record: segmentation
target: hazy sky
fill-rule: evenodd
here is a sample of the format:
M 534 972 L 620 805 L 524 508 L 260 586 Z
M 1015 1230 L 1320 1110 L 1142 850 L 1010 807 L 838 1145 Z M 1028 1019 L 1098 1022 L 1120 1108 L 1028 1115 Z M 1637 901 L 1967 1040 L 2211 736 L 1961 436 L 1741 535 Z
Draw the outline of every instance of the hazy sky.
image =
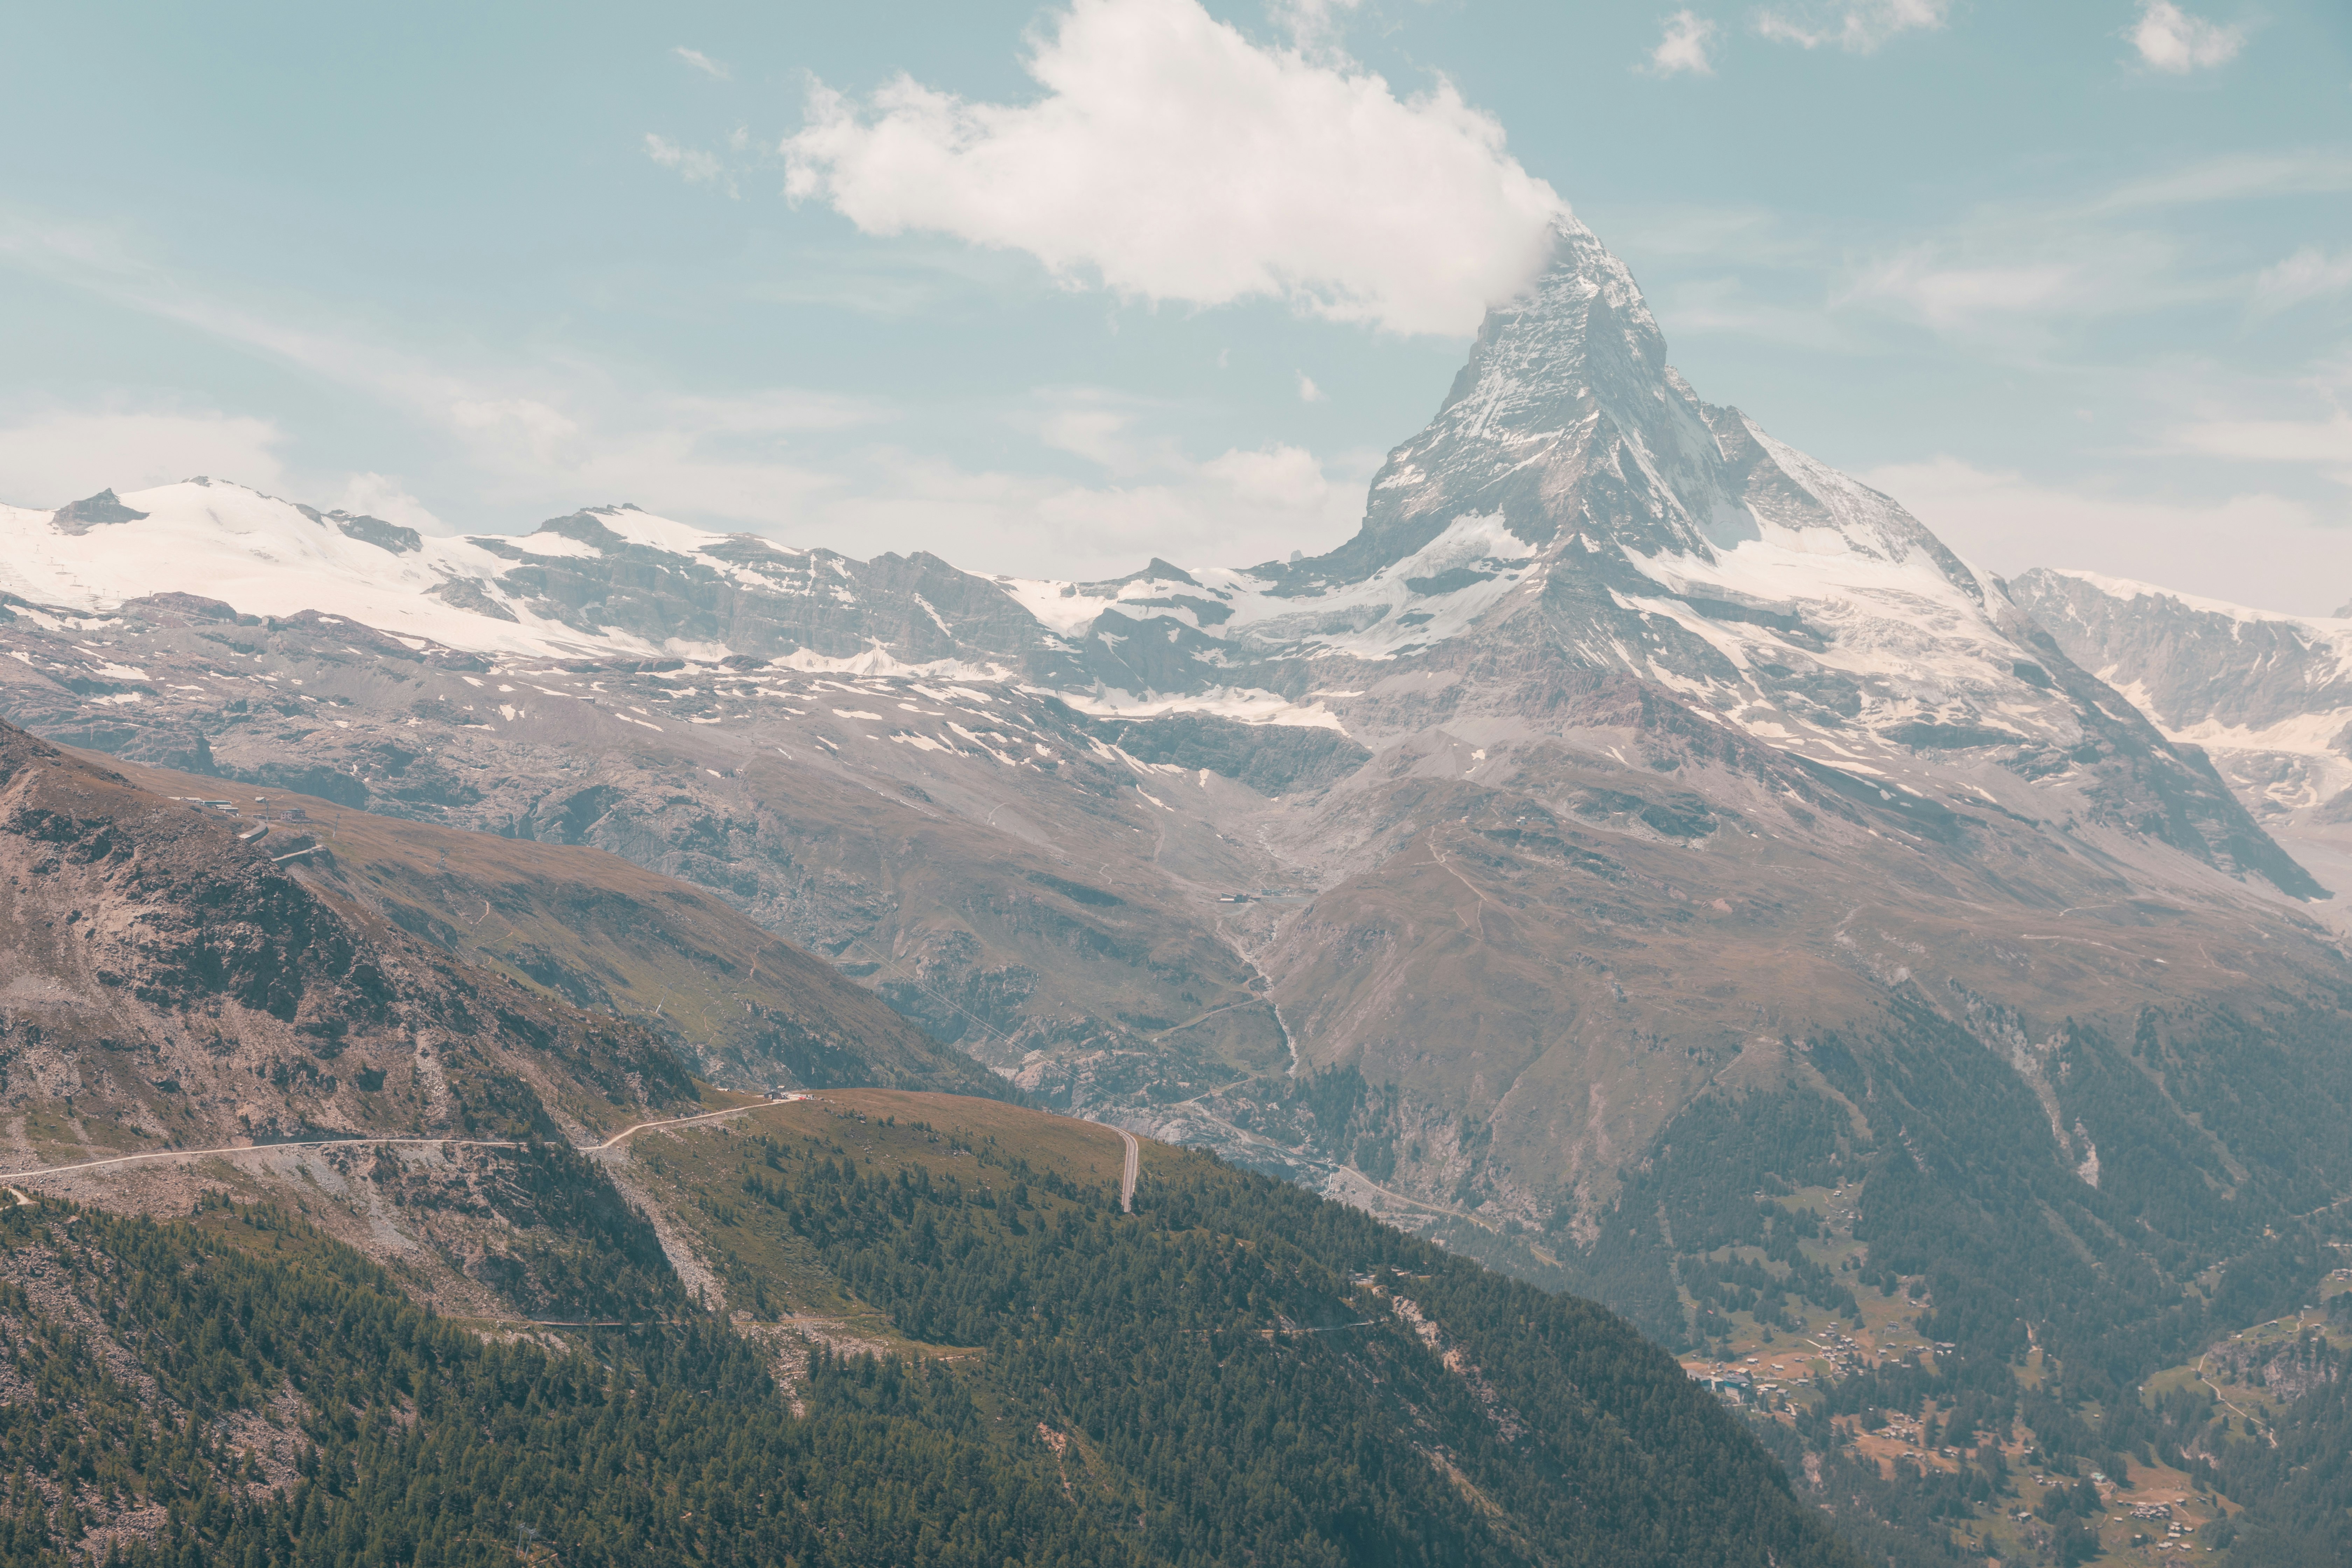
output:
M 35 506 L 201 473 L 436 528 L 505 531 L 603 500 L 862 554 L 929 548 L 971 569 L 1098 575 L 1160 555 L 1238 563 L 1333 545 L 1354 530 L 1370 469 L 1435 411 L 1486 300 L 1512 286 L 1549 212 L 1566 203 L 1633 266 L 1689 380 L 1792 443 L 1886 489 L 1986 567 L 2078 566 L 2306 614 L 2352 600 L 2352 7 L 2336 0 L 1794 0 L 1677 5 L 1307 0 L 608 5 L 30 5 L 12 14 L 0 59 L 12 146 L 0 175 L 0 499 Z

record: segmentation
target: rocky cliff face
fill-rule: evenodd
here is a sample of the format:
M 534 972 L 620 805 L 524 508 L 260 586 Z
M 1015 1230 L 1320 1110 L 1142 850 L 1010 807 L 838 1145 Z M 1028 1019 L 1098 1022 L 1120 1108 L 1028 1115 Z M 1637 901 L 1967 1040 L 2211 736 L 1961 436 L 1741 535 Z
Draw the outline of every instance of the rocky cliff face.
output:
M 2208 1061 L 2243 1026 L 2324 1037 L 2341 1017 L 2343 957 L 2304 905 L 2322 889 L 2261 829 L 2200 751 L 2168 737 L 2029 603 L 1960 562 L 1895 501 L 1809 459 L 1684 384 L 1625 268 L 1572 224 L 1534 289 L 1490 319 L 1437 419 L 1383 466 L 1358 536 L 1323 558 L 1241 569 L 1159 561 L 1109 584 L 985 579 L 925 558 L 854 563 L 599 507 L 513 539 L 408 541 L 218 484 L 142 490 L 73 534 L 47 513 L 9 513 L 0 703 L 24 724 L 121 754 L 518 839 L 592 846 L 708 889 L 763 927 L 820 952 L 927 1031 L 1055 1104 L 1214 1146 L 1585 1283 L 1666 1279 L 1672 1237 L 1639 1229 L 1641 1259 L 1610 1261 L 1610 1217 L 1693 1118 L 1740 1096 L 1797 1094 L 1844 1108 L 1860 1163 L 1969 1103 L 1869 1076 L 1926 1038 L 1971 1043 L 2017 1092 L 1995 1139 L 2068 1189 L 2154 1182 L 2116 1142 L 2206 1136 L 2151 1063 Z M 2137 1046 L 2142 1087 L 2090 1103 L 2063 1060 L 2070 1035 Z M 2328 1106 L 2333 1079 L 2290 1091 Z

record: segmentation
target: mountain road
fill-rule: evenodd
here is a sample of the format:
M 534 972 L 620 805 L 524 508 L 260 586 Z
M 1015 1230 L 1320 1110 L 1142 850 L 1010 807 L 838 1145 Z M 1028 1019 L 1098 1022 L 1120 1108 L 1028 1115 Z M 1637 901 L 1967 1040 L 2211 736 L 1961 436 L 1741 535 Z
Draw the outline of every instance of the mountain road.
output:
M 1120 1188 L 1120 1200 L 1123 1212 L 1131 1213 L 1133 1195 L 1139 1173 L 1140 1145 L 1136 1136 L 1123 1129 L 1113 1128 L 1124 1143 L 1125 1150 Z
M 101 1158 L 68 1164 L 0 1173 L 12 1180 L 30 1180 L 136 1163 L 154 1163 L 297 1150 L 312 1150 L 353 1143 L 420 1147 L 439 1145 L 457 1147 L 515 1148 L 525 1146 L 520 1141 L 354 1135 L 331 1139 L 269 1143 L 243 1143 L 201 1149 L 158 1151 Z M 657 1119 L 634 1124 L 599 1143 L 574 1145 L 575 1152 L 588 1155 L 607 1152 L 641 1131 L 719 1120 L 763 1108 L 758 1104 L 682 1117 Z M 1130 1151 L 1128 1169 L 1134 1170 L 1135 1155 Z

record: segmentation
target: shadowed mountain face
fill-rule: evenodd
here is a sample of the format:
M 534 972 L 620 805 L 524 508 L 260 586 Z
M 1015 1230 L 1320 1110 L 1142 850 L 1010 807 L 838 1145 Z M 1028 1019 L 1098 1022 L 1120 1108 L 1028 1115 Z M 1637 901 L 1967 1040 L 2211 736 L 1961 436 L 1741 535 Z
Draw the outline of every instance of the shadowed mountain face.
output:
M 1542 279 L 1488 321 L 1436 419 L 1381 469 L 1360 534 L 1323 558 L 1237 569 L 1159 561 L 1109 584 L 993 580 L 924 557 L 857 563 L 599 507 L 515 538 L 406 541 L 230 486 L 192 483 L 132 493 L 76 533 L 47 511 L 2 514 L 0 707 L 76 745 L 407 819 L 602 850 L 704 889 L 762 928 L 818 952 L 920 1027 L 1058 1107 L 1131 1123 L 1289 1173 L 1546 1279 L 1597 1291 L 1672 1342 L 1709 1333 L 1693 1268 L 1755 1218 L 1708 1205 L 1798 1170 L 1900 1203 L 1974 1312 L 1991 1356 L 2011 1331 L 2095 1336 L 2000 1286 L 2015 1213 L 2044 1214 L 2066 1244 L 2028 1250 L 2067 1293 L 2117 1269 L 2144 1269 L 2146 1290 L 2109 1293 L 2120 1320 L 2152 1323 L 2273 1221 L 2352 1192 L 2344 1122 L 2347 962 L 2305 903 L 2322 889 L 2258 825 L 2199 750 L 2169 740 L 2080 651 L 1884 496 L 1804 457 L 1684 384 L 1626 269 L 1572 223 Z M 384 904 L 454 930 L 463 901 L 410 864 L 380 883 Z M 524 934 L 490 955 L 526 979 L 546 942 Z

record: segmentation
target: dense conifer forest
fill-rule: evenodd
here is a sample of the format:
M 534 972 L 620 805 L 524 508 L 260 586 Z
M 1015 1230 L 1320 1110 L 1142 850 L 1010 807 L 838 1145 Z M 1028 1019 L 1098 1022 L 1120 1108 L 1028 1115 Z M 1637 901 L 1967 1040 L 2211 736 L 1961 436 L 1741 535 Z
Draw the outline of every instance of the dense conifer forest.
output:
M 208 1196 L 188 1218 L 160 1222 L 36 1202 L 0 1214 L 10 1285 L 0 1300 L 0 1563 L 186 1565 L 790 1564 L 1185 1565 L 1744 1564 L 1844 1568 L 1855 1561 L 1736 1418 L 1606 1310 L 1500 1277 L 1290 1186 L 1160 1149 L 1129 1215 L 1112 1186 L 1005 1138 L 850 1117 L 808 1128 L 700 1132 L 646 1162 L 691 1191 L 710 1225 L 784 1250 L 737 1249 L 730 1300 L 760 1301 L 730 1324 L 682 1292 L 634 1284 L 607 1299 L 639 1315 L 624 1327 L 559 1334 L 443 1320 L 408 1301 L 395 1278 L 280 1206 Z M 891 1326 L 880 1354 L 779 1335 L 817 1281 Z M 614 1266 L 643 1279 L 643 1242 L 624 1224 L 604 1237 Z M 803 1268 L 753 1275 L 756 1258 L 790 1253 Z

